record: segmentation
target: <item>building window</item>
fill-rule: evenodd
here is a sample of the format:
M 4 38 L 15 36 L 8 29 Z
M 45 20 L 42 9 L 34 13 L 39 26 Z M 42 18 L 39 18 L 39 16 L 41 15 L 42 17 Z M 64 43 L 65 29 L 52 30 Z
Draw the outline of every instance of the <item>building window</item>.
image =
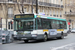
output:
M 52 11 L 50 9 L 50 16 L 52 16 Z
M 58 18 L 58 15 L 57 16 Z
M 28 11 L 26 10 L 28 9 L 24 8 L 24 13 Z
M 38 13 L 40 13 L 40 9 L 38 9 Z
M 60 17 L 62 17 L 62 12 L 60 10 Z
M 56 17 L 55 12 L 54 10 L 53 12 L 53 16 Z
M 44 14 L 44 10 L 43 8 L 43 12 Z
M 59 16 L 62 17 L 62 15 Z
M 13 17 L 13 8 L 8 8 L 8 17 Z
M 56 15 L 52 15 L 55 17 L 56 17 Z
M 61 0 L 61 5 L 63 5 L 63 1 Z
M 72 12 L 71 9 L 70 12 Z
M 57 18 L 58 16 L 58 10 L 57 12 Z

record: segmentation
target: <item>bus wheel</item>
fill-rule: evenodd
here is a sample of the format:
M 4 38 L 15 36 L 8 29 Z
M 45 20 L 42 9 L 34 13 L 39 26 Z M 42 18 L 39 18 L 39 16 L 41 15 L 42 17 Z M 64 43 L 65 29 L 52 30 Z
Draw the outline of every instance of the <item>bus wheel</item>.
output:
M 57 39 L 64 39 L 64 35 L 62 33 L 61 37 L 57 37 Z
M 64 39 L 64 35 L 61 35 L 60 39 Z
M 45 33 L 43 41 L 47 41 L 47 35 Z
M 25 43 L 28 43 L 28 40 L 24 40 Z

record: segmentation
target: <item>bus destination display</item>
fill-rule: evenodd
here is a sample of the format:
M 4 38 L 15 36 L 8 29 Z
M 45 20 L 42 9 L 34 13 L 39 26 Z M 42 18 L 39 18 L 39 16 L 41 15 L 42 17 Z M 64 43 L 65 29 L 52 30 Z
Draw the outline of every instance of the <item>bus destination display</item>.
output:
M 23 15 L 16 15 L 15 18 L 34 18 L 34 15 L 32 14 L 27 14 Z

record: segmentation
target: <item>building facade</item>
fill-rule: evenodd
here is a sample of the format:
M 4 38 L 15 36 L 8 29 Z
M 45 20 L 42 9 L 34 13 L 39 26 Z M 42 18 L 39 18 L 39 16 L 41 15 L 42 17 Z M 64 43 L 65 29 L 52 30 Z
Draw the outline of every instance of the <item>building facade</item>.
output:
M 36 13 L 36 0 L 0 0 L 0 18 L 2 18 L 2 21 L 0 22 L 1 23 L 0 29 L 2 27 L 2 28 L 6 28 L 6 23 L 7 23 L 7 29 L 13 30 L 13 20 L 12 20 L 15 14 L 20 14 L 21 11 L 22 11 L 22 6 L 21 5 L 22 5 L 22 3 L 23 3 L 23 10 L 25 15 L 26 13 L 32 13 L 33 10 L 33 13 Z M 64 11 L 65 8 L 64 8 L 64 2 L 65 0 L 38 0 L 38 14 L 43 13 L 48 16 L 47 16 L 58 17 L 58 18 L 65 18 L 64 12 L 66 12 Z M 33 9 L 32 9 L 32 3 L 33 3 Z M 21 11 L 18 10 L 21 10 Z M 34 1 L 32 2 L 32 1 Z M 6 21 L 8 21 L 6 22 Z M 22 1 L 23 1 L 23 2 Z
M 68 25 L 68 27 L 72 28 L 70 29 L 75 28 L 75 0 L 64 0 L 64 15 L 67 20 L 67 22 L 70 22 L 71 23 L 69 27 Z

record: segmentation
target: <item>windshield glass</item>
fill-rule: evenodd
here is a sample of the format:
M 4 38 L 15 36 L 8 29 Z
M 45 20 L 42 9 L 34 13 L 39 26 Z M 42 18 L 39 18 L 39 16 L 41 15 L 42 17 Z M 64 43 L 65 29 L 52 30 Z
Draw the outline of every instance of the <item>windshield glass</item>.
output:
M 15 25 L 14 29 L 20 31 L 29 30 L 33 30 L 33 25 L 34 27 L 33 23 L 34 23 L 33 19 L 31 20 L 17 20 L 15 21 Z

